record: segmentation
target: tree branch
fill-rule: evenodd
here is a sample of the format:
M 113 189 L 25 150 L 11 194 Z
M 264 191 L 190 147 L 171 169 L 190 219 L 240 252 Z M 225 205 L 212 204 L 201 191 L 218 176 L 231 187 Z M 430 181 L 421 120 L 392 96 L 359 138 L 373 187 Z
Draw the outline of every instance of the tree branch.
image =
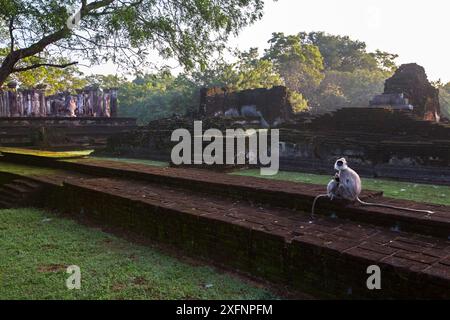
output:
M 41 67 L 50 67 L 61 68 L 65 68 L 72 65 L 78 64 L 78 62 L 69 62 L 71 63 L 61 64 L 43 63 L 36 64 L 20 68 L 13 68 L 13 72 L 21 72 L 29 70 L 34 69 Z
M 11 53 L 14 49 L 14 37 L 13 32 L 14 28 L 13 23 L 14 23 L 14 19 L 12 16 L 9 23 L 9 31 L 11 43 L 10 46 L 10 51 Z
M 14 61 L 14 63 L 26 57 L 32 56 L 40 52 L 48 45 L 56 42 L 64 38 L 70 34 L 71 30 L 65 25 L 63 28 L 51 34 L 44 37 L 40 40 L 30 46 L 10 53 L 11 57 L 11 61 Z M 81 19 L 85 16 L 89 14 L 89 12 L 108 5 L 112 3 L 115 0 L 102 0 L 96 2 L 90 3 L 84 6 L 81 11 Z

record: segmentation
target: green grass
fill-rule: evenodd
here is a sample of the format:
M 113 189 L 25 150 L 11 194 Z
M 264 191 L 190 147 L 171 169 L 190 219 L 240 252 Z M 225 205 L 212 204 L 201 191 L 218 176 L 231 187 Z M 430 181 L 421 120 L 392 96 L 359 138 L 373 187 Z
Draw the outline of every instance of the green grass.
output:
M 67 151 L 52 151 L 33 149 L 18 148 L 4 147 L 0 147 L 0 153 L 11 153 L 15 154 L 35 156 L 51 158 L 57 159 L 72 158 L 77 158 L 86 156 L 92 153 L 95 150 L 89 150 Z
M 115 161 L 127 163 L 140 164 L 148 165 L 150 166 L 165 167 L 169 166 L 169 163 L 161 161 L 150 160 L 142 159 L 121 158 L 113 157 L 92 157 L 92 156 L 88 158 L 90 159 L 97 160 L 102 160 Z
M 59 171 L 56 169 L 49 168 L 30 166 L 24 165 L 11 163 L 7 162 L 0 162 L 0 172 L 5 172 L 26 176 L 30 176 L 49 175 L 57 173 Z
M 384 196 L 394 198 L 410 200 L 414 201 L 446 205 L 450 205 L 450 187 L 446 186 L 412 183 L 387 180 L 367 178 L 362 178 L 363 189 L 379 191 L 384 191 Z M 259 169 L 248 169 L 250 170 L 245 170 L 233 172 L 232 174 L 237 175 L 257 177 L 270 179 L 283 180 L 304 183 L 319 184 L 324 185 L 324 190 L 326 185 L 332 177 L 328 175 L 321 175 L 297 172 L 292 172 L 280 171 L 277 175 L 271 176 L 261 176 Z
M 199 263 L 188 263 L 186 259 L 181 260 L 162 253 L 157 249 L 147 246 L 136 245 L 98 230 L 81 225 L 71 220 L 63 218 L 35 209 L 16 209 L 12 210 L 0 210 L 0 299 L 271 299 L 276 297 L 267 290 L 258 285 Z M 68 290 L 65 283 L 68 276 L 65 268 L 70 265 L 78 265 L 81 269 L 81 290 Z

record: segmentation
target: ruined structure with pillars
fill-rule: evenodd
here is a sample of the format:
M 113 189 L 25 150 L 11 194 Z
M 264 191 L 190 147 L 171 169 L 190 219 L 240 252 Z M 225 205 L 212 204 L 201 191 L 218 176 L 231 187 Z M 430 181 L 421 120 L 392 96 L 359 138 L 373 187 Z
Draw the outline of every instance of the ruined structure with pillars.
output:
M 104 89 L 94 86 L 87 87 L 77 91 L 77 95 L 73 95 L 68 92 L 64 92 L 49 96 L 45 96 L 45 86 L 41 86 L 31 89 L 17 89 L 17 83 L 11 81 L 5 89 L 0 90 L 0 117 L 98 117 L 113 117 L 117 116 L 117 88 Z
M 97 86 L 90 86 L 76 91 L 76 94 L 64 92 L 49 96 L 45 96 L 45 86 L 41 86 L 31 89 L 18 89 L 16 82 L 9 82 L 6 88 L 0 90 L 0 146 L 14 146 L 29 147 L 34 146 L 50 148 L 57 147 L 92 147 L 105 145 L 107 138 L 113 134 L 131 130 L 136 127 L 136 120 L 132 118 L 123 118 L 118 116 L 117 88 L 102 89 Z
M 137 131 L 117 136 L 110 140 L 109 151 L 130 156 L 150 157 L 169 160 L 171 147 L 170 134 L 176 128 L 191 128 L 193 120 L 203 120 L 203 130 L 211 128 L 280 128 L 280 161 L 281 169 L 325 173 L 329 172 L 329 164 L 341 156 L 345 156 L 359 172 L 366 176 L 429 181 L 435 180 L 450 184 L 450 125 L 439 122 L 440 112 L 437 90 L 428 82 L 424 69 L 416 64 L 407 64 L 400 67 L 391 78 L 386 80 L 384 93 L 376 96 L 364 106 L 340 109 L 326 114 L 294 113 L 288 99 L 289 91 L 284 87 L 275 87 L 271 89 L 258 89 L 233 92 L 224 88 L 206 88 L 201 90 L 199 110 L 198 114 L 190 117 L 156 120 Z

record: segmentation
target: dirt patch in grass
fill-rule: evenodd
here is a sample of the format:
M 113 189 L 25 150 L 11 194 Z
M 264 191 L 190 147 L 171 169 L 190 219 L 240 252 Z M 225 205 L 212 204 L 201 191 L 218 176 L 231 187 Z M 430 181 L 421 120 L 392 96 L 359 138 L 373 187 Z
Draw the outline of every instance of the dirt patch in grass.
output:
M 66 270 L 67 266 L 59 264 L 50 264 L 48 265 L 42 265 L 38 267 L 37 271 L 43 273 L 52 273 L 56 272 L 65 271 Z

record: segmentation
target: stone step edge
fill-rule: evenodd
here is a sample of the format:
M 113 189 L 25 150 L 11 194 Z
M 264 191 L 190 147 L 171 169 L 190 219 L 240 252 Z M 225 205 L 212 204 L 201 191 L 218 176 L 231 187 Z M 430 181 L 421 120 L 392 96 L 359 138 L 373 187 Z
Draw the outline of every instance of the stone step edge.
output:
M 197 191 L 215 194 L 222 194 L 234 198 L 242 198 L 260 201 L 274 205 L 302 211 L 310 212 L 314 195 L 291 192 L 268 187 L 260 188 L 239 184 L 238 178 L 232 187 L 236 189 L 234 193 L 229 191 L 230 185 L 226 183 L 176 176 L 170 176 L 153 172 L 149 172 L 104 166 L 76 162 L 60 161 L 66 170 L 79 169 L 92 173 L 92 169 L 98 173 L 102 172 L 109 176 L 124 177 L 130 179 L 145 180 L 155 183 L 167 182 L 176 187 L 182 187 Z M 316 212 L 323 215 L 335 214 L 342 218 L 374 224 L 390 228 L 399 228 L 403 230 L 417 232 L 446 239 L 450 238 L 450 206 L 424 204 L 421 208 L 428 210 L 443 212 L 442 216 L 435 216 L 420 213 L 416 214 L 392 209 L 355 205 L 340 201 L 333 201 L 325 200 L 327 205 L 319 207 Z M 383 193 L 367 193 L 362 199 L 370 202 L 387 203 L 395 205 L 418 206 L 417 202 L 382 197 L 368 200 L 367 196 L 377 196 Z M 261 180 L 261 178 L 244 177 L 247 178 Z M 290 185 L 299 183 L 285 182 Z M 318 185 L 307 185 L 314 188 Z M 257 193 L 263 197 L 256 197 Z M 210 174 L 221 174 L 216 172 Z
M 357 282 L 367 276 L 367 267 L 371 265 L 378 265 L 384 273 L 388 274 L 387 278 L 391 278 L 405 283 L 391 283 L 393 291 L 399 285 L 407 286 L 409 292 L 416 290 L 418 294 L 424 284 L 433 286 L 435 293 L 439 298 L 450 297 L 450 279 L 447 269 L 445 276 L 440 272 L 439 266 L 433 266 L 422 272 L 405 267 L 392 260 L 380 261 L 352 249 L 351 243 L 345 246 L 328 245 L 324 243 L 317 243 L 301 236 L 296 236 L 290 241 L 275 232 L 263 231 L 214 219 L 214 217 L 203 217 L 187 212 L 180 211 L 160 204 L 153 204 L 147 199 L 132 199 L 113 192 L 99 190 L 82 183 L 72 182 L 65 182 L 62 187 L 73 191 L 88 194 L 95 198 L 95 194 L 102 194 L 108 197 L 127 199 L 127 207 L 131 204 L 135 204 L 136 211 L 147 212 L 146 207 L 156 212 L 160 217 L 163 212 L 171 212 L 170 216 L 177 215 L 183 220 L 182 215 L 186 219 L 195 219 L 200 226 L 205 221 L 213 220 L 220 224 L 229 224 L 232 229 L 245 233 L 252 234 L 256 242 L 251 245 L 262 250 L 259 255 L 251 257 L 257 261 L 275 260 L 279 264 L 277 269 L 260 270 L 257 265 L 248 270 L 240 270 L 246 272 L 250 272 L 264 278 L 268 278 L 269 281 L 280 280 L 286 282 L 294 287 L 303 290 L 309 286 L 301 283 L 304 281 L 295 274 L 303 275 L 319 270 L 313 278 L 330 277 L 334 272 L 320 263 L 328 264 L 328 268 L 331 266 L 342 267 L 352 266 L 358 269 L 357 275 L 352 275 L 353 270 L 348 270 L 344 277 L 348 279 L 350 288 L 357 283 L 362 286 L 358 289 L 353 287 L 354 294 L 361 294 L 365 284 Z M 345 296 L 343 290 L 329 294 L 332 295 Z M 377 296 L 378 292 L 367 292 L 367 297 Z M 198 230 L 193 230 L 189 233 L 185 230 L 190 236 L 195 237 Z M 178 245 L 184 246 L 185 241 L 179 241 Z M 327 278 L 322 280 L 326 283 L 333 280 Z M 105 212 L 96 214 L 108 214 L 108 209 L 104 208 Z M 262 242 L 258 244 L 256 240 L 260 238 Z M 392 291 L 392 297 L 396 297 L 396 293 Z M 400 292 L 398 297 L 405 297 Z M 235 242 L 241 238 L 237 236 Z M 294 261 L 297 257 L 300 261 Z

